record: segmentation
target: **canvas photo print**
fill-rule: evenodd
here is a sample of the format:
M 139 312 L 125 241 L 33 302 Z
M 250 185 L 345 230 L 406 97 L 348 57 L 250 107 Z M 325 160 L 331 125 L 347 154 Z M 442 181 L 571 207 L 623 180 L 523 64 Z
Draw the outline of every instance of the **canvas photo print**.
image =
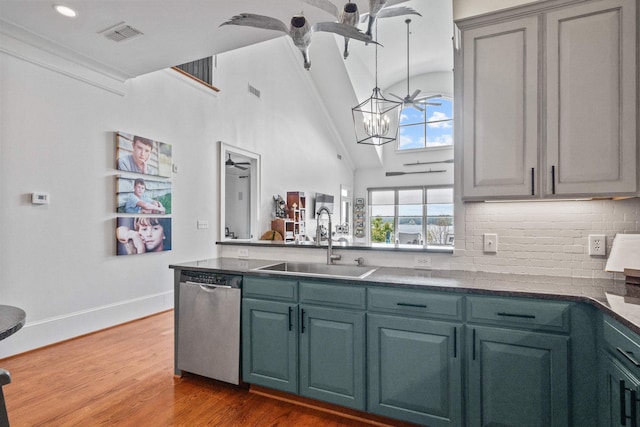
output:
M 146 253 L 166 251 L 171 250 L 171 218 L 167 217 L 159 217 L 142 216 L 138 217 L 117 217 L 115 235 L 117 242 L 117 255 L 132 255 Z
M 166 181 L 148 178 L 123 176 L 121 175 L 117 177 L 116 187 L 117 213 L 144 214 L 164 215 L 171 213 L 172 191 L 172 186 L 171 181 Z
M 172 146 L 163 142 L 155 141 L 145 137 L 130 134 L 122 132 L 116 132 L 116 139 L 117 144 L 116 151 L 116 166 L 118 170 L 126 172 L 165 177 L 170 177 L 172 168 Z

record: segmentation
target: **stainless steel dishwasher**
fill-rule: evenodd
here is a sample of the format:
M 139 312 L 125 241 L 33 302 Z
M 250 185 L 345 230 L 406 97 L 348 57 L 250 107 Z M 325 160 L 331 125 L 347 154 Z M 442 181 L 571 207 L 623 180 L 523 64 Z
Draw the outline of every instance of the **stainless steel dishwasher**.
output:
M 178 318 L 177 369 L 234 384 L 239 384 L 240 376 L 240 320 L 242 276 L 183 270 L 180 275 Z

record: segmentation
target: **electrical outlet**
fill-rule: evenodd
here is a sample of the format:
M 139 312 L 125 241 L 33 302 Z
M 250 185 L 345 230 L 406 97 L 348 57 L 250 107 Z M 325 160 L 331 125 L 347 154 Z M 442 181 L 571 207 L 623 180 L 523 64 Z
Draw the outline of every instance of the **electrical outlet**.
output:
M 606 256 L 606 235 L 589 235 L 588 237 L 589 247 L 588 251 L 590 256 Z
M 238 257 L 248 257 L 249 255 L 249 249 L 247 248 L 238 248 L 237 253 Z
M 431 257 L 421 256 L 417 256 L 415 257 L 414 258 L 414 268 L 423 269 L 431 269 L 432 265 L 432 261 Z
M 483 251 L 486 253 L 497 253 L 498 236 L 497 234 L 489 233 L 485 233 L 483 236 Z

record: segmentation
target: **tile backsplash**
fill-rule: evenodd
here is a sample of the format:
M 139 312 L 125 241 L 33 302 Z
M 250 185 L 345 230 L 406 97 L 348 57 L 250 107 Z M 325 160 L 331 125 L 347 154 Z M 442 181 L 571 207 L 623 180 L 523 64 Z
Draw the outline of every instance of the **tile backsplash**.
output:
M 339 264 L 352 264 L 356 258 L 362 256 L 368 265 L 415 268 L 419 259 L 429 258 L 431 268 L 502 273 L 595 278 L 612 278 L 614 274 L 603 272 L 614 237 L 617 233 L 640 232 L 640 199 L 614 200 L 481 203 L 466 203 L 462 212 L 455 213 L 464 216 L 465 236 L 462 245 L 457 241 L 454 255 L 437 253 L 361 250 L 334 250 L 343 256 Z M 260 259 L 322 262 L 326 261 L 326 249 L 309 250 L 298 247 L 276 248 L 250 246 L 249 257 Z M 607 256 L 590 256 L 588 252 L 588 237 L 591 233 L 606 235 Z M 486 232 L 498 235 L 498 253 L 484 253 L 483 248 L 483 236 Z M 220 248 L 220 256 L 237 257 L 238 246 L 224 246 Z
M 476 271 L 597 278 L 612 277 L 611 273 L 605 273 L 604 268 L 614 238 L 617 233 L 640 232 L 640 199 L 614 200 L 487 203 L 465 203 L 465 242 L 459 257 L 454 257 L 451 264 L 452 268 Z M 602 234 L 606 236 L 607 256 L 590 256 L 588 252 L 588 238 L 589 234 Z M 496 233 L 498 237 L 498 250 L 496 254 L 483 253 L 483 233 Z

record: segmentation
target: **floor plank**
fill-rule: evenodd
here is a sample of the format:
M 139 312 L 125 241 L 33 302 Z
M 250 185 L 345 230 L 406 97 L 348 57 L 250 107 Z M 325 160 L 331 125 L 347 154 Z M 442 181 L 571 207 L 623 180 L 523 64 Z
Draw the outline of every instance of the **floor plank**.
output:
M 187 374 L 180 378 L 173 376 L 173 310 L 24 354 L 0 360 L 0 366 L 11 373 L 12 383 L 3 388 L 10 420 L 11 427 L 64 426 L 270 426 L 348 427 L 363 426 L 363 422 L 349 419 L 252 393 L 245 388 L 240 388 L 194 375 Z

